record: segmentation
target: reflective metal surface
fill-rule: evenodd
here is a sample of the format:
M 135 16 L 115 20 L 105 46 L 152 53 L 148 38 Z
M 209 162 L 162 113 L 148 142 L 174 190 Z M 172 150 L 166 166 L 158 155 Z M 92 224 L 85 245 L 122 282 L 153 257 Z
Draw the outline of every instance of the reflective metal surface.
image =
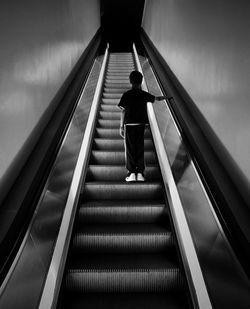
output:
M 250 308 L 250 284 L 234 255 L 230 247 L 218 221 L 188 153 L 171 115 L 167 105 L 161 103 L 153 105 L 156 117 L 161 133 L 165 148 L 182 204 L 189 227 L 191 231 L 193 240 L 210 297 L 214 308 Z M 162 93 L 160 89 L 148 61 L 144 58 L 140 57 L 141 62 L 148 89 L 153 93 L 157 94 Z
M 79 99 L 78 105 L 66 135 L 58 156 L 38 205 L 25 239 L 12 268 L 0 290 L 0 309 L 19 308 L 32 309 L 37 307 L 40 299 L 40 295 L 47 273 L 53 250 L 58 233 L 65 207 L 74 170 L 79 153 L 89 114 L 97 82 L 101 67 L 103 56 L 96 59 L 88 80 Z
M 64 264 L 66 257 L 73 227 L 73 223 L 75 218 L 75 214 L 81 189 L 82 180 L 85 176 L 85 172 L 87 167 L 92 138 L 95 126 L 95 121 L 101 95 L 103 85 L 104 77 L 108 55 L 108 49 L 107 47 L 103 60 L 100 72 L 87 122 L 77 161 L 75 166 L 73 168 L 73 175 L 63 215 L 62 221 L 55 245 L 50 265 L 39 306 L 39 309 L 46 309 L 51 308 L 56 299 L 61 284 L 60 279 L 62 278 L 62 274 L 64 270 Z
M 53 100 L 55 96 L 100 25 L 99 0 L 70 1 L 66 0 L 58 1 L 35 1 L 25 0 L 23 1 L 0 1 L 0 34 L 1 40 L 0 59 L 0 180 L 4 187 L 0 192 L 0 201 L 25 162 L 39 135 L 45 126 L 56 106 Z M 42 119 L 43 123 L 39 123 Z
M 249 102 L 250 92 L 249 82 L 250 78 L 250 42 L 249 38 L 250 16 L 250 1 L 235 1 L 219 0 L 203 1 L 195 0 L 183 1 L 161 0 L 146 0 L 143 27 L 154 44 L 188 93 L 247 178 L 250 180 L 250 166 L 249 161 L 250 141 L 249 137 L 250 125 L 249 119 L 250 111 L 250 106 Z
M 168 200 L 169 209 L 175 229 L 176 237 L 177 235 L 179 249 L 182 257 L 182 261 L 187 279 L 194 308 L 207 309 L 212 309 L 210 298 L 209 298 L 206 286 L 192 238 L 191 233 L 185 215 L 182 203 L 180 198 L 167 155 L 159 126 L 156 117 L 152 103 L 148 103 L 147 108 L 148 117 L 153 138 L 161 171 L 166 193 Z M 143 73 L 139 57 L 135 45 L 133 45 L 134 53 L 138 70 Z M 141 88 L 146 91 L 150 91 L 149 90 L 144 79 Z M 155 95 L 162 94 L 159 88 L 155 89 Z M 157 82 L 153 78 L 152 82 Z

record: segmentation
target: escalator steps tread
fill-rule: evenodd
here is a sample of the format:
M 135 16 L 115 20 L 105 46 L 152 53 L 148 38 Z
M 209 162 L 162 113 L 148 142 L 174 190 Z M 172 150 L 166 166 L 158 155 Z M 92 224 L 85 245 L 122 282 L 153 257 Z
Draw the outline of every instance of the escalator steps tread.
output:
M 102 234 L 106 233 L 113 234 L 146 234 L 156 233 L 161 234 L 167 233 L 170 231 L 169 230 L 164 223 L 160 224 L 129 224 L 129 223 L 125 225 L 121 224 L 91 224 L 79 225 L 76 231 L 74 232 L 81 233 L 91 233 Z
M 85 293 L 84 298 L 79 294 L 66 294 L 65 297 L 66 301 L 62 309 L 70 308 L 71 309 L 102 309 L 106 308 L 111 309 L 142 309 L 173 309 L 188 308 L 187 301 L 185 297 L 178 297 L 178 295 L 171 293 L 163 292 L 165 293 L 98 293 Z M 75 300 L 72 303 L 72 297 Z
M 84 252 L 76 254 L 74 252 L 70 252 L 70 259 L 68 265 L 68 270 L 76 270 L 81 269 L 98 271 L 99 270 L 105 270 L 114 271 L 119 269 L 124 271 L 129 270 L 134 270 L 132 271 L 141 270 L 150 270 L 154 269 L 158 270 L 167 269 L 178 269 L 177 256 L 175 250 L 170 250 L 165 252 L 159 253 L 132 253 L 134 254 L 126 253 L 88 253 Z
M 169 225 L 168 211 L 164 203 L 148 201 L 143 201 L 145 202 L 134 200 L 136 201 L 120 201 L 115 200 L 111 201 L 99 200 L 94 200 L 81 204 L 78 214 L 77 221 L 78 224 L 95 223 L 115 224 L 120 223 L 124 224 L 133 223 L 149 223 L 164 222 L 168 227 Z
M 97 272 L 90 271 L 78 270 L 69 272 L 66 277 L 66 285 L 68 290 L 73 290 L 77 292 L 152 292 L 175 291 L 183 289 L 183 280 L 181 275 L 179 269 L 163 269 L 158 271 L 154 270 L 128 271 L 122 271 L 118 270 L 112 271 L 95 271 Z
M 74 251 L 81 252 L 99 252 L 128 253 L 145 252 L 143 253 L 152 252 L 163 252 L 170 248 L 174 248 L 174 242 L 173 237 L 171 232 L 164 232 L 166 233 L 138 234 L 124 234 L 120 233 L 106 234 L 87 233 L 83 234 L 79 233 L 74 236 L 72 245 Z

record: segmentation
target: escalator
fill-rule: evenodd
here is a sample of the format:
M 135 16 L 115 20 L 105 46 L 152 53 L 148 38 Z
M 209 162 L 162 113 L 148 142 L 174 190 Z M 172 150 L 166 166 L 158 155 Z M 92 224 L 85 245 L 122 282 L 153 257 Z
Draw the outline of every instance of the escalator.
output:
M 189 308 L 189 296 L 187 295 L 186 282 L 179 262 L 177 250 L 175 246 L 175 236 L 171 229 L 171 225 L 168 213 L 168 207 L 160 171 L 150 129 L 146 127 L 145 136 L 145 143 L 146 181 L 126 183 L 125 179 L 126 175 L 124 149 L 124 140 L 119 136 L 120 112 L 117 105 L 123 92 L 130 88 L 128 77 L 131 71 L 135 69 L 135 65 L 132 53 L 111 53 L 109 57 L 100 107 L 97 117 L 96 126 L 85 182 L 83 186 L 72 236 L 71 243 L 60 293 L 57 308 L 132 308 Z

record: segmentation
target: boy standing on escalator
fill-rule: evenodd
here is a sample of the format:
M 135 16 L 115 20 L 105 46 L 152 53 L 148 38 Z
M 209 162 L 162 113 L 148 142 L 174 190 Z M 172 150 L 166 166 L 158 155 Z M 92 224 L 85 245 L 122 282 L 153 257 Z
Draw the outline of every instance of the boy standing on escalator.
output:
M 120 134 L 125 140 L 125 161 L 128 174 L 125 180 L 128 182 L 135 181 L 145 181 L 144 172 L 145 168 L 144 157 L 144 133 L 145 125 L 148 124 L 147 109 L 147 102 L 155 103 L 155 100 L 159 101 L 166 98 L 163 96 L 155 96 L 141 89 L 141 87 L 143 76 L 139 71 L 131 71 L 129 78 L 132 88 L 123 94 L 119 103 L 118 106 L 122 111 L 121 115 L 120 130 Z

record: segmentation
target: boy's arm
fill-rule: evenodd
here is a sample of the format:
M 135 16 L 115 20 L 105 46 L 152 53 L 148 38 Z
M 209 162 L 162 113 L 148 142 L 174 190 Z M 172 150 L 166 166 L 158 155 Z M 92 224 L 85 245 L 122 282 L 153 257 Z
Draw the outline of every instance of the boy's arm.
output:
M 121 109 L 121 113 L 120 126 L 120 133 L 121 137 L 125 138 L 124 137 L 124 123 L 125 109 Z

